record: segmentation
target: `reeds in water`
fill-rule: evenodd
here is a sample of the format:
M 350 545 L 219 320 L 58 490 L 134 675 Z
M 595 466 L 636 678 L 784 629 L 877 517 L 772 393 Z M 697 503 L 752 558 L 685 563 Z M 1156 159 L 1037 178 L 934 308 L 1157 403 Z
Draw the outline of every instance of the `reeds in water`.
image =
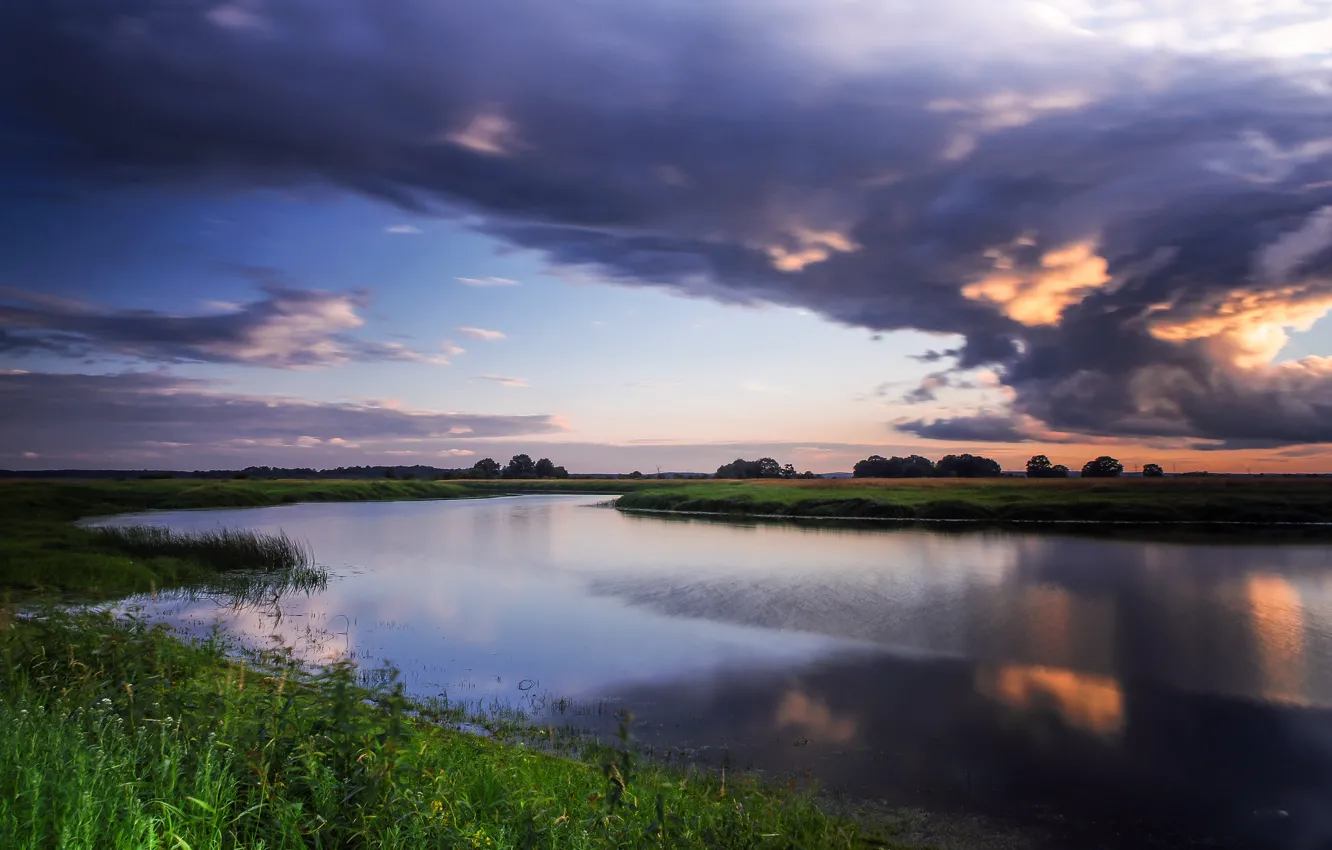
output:
M 169 557 L 192 561 L 219 571 L 247 570 L 281 572 L 297 572 L 315 569 L 314 555 L 307 544 L 293 539 L 281 531 L 275 534 L 222 528 L 197 532 L 182 532 L 154 526 L 99 527 L 96 531 L 100 543 L 137 557 Z

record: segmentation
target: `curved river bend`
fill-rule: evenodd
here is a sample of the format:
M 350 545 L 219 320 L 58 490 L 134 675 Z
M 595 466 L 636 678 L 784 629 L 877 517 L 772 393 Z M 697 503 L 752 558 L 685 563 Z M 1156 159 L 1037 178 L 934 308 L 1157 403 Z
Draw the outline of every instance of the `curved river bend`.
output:
M 306 540 L 337 576 L 322 593 L 283 600 L 280 614 L 167 599 L 144 603 L 152 613 L 180 625 L 204 627 L 218 620 L 255 641 L 281 640 L 314 661 L 351 653 L 362 664 L 396 664 L 410 692 L 551 711 L 552 697 L 634 709 L 636 737 L 659 748 L 680 748 L 699 760 L 816 779 L 826 788 L 864 798 L 1002 812 L 1059 810 L 1123 814 L 1262 846 L 1321 847 L 1332 838 L 1332 547 L 1324 543 L 1187 545 L 986 531 L 811 529 L 632 516 L 593 506 L 607 497 L 528 496 L 468 501 L 325 504 L 119 517 L 101 524 L 153 523 L 183 530 L 222 526 L 278 531 Z M 593 725 L 606 718 L 590 710 L 569 722 Z

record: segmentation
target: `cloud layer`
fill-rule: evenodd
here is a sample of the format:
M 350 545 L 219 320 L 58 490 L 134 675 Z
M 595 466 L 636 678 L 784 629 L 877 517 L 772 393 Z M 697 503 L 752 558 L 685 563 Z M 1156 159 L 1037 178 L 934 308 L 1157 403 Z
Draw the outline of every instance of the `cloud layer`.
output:
M 0 372 L 0 445 L 44 459 L 57 458 L 74 465 L 159 464 L 162 458 L 188 458 L 188 464 L 246 465 L 259 462 L 286 465 L 351 465 L 391 452 L 412 454 L 428 462 L 431 457 L 463 457 L 468 450 L 457 441 L 558 434 L 565 429 L 554 416 L 543 415 L 511 416 L 411 411 L 365 403 L 315 403 L 279 397 L 236 394 L 202 381 L 181 379 L 160 373 L 98 375 Z
M 1013 392 L 1010 410 L 902 424 L 917 433 L 980 440 L 1019 440 L 1037 428 L 1094 435 L 1166 436 L 1230 446 L 1332 441 L 1332 360 L 1276 361 L 1282 344 L 1332 308 L 1332 84 L 1327 69 L 1297 56 L 1276 61 L 1262 54 L 1292 53 L 1291 17 L 1267 20 L 1252 3 L 1228 0 L 1198 19 L 1166 20 L 1181 4 L 962 2 L 912 4 L 757 1 L 536 4 L 522 0 L 299 0 L 243 3 L 21 1 L 0 9 L 0 107 L 21 131 L 4 137 L 10 152 L 88 180 L 263 186 L 327 182 L 417 211 L 467 211 L 491 234 L 612 280 L 737 302 L 765 301 L 807 307 L 833 320 L 878 331 L 911 328 L 965 337 L 950 359 L 962 370 L 988 365 Z M 51 346 L 84 326 L 46 320 Z M 222 342 L 223 357 L 250 350 L 241 342 Z M 1217 27 L 1248 27 L 1230 41 Z
M 399 343 L 368 341 L 352 334 L 365 323 L 359 311 L 365 305 L 363 296 L 301 289 L 270 283 L 263 285 L 263 298 L 246 304 L 218 306 L 222 311 L 199 315 L 178 315 L 149 310 L 121 310 L 16 290 L 0 290 L 0 353 L 21 354 L 45 351 L 79 356 L 112 354 L 163 363 L 212 362 L 290 369 L 332 366 L 354 361 L 386 360 L 449 364 L 445 356 L 421 353 Z

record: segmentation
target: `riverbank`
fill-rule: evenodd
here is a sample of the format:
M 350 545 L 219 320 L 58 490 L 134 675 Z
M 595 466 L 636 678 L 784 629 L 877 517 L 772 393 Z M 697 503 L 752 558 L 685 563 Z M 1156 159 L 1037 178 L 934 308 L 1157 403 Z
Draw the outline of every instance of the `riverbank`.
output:
M 825 815 L 809 796 L 741 777 L 667 768 L 637 759 L 630 747 L 583 746 L 575 759 L 536 750 L 497 726 L 492 738 L 457 731 L 449 725 L 460 718 L 445 705 L 419 705 L 406 700 L 392 670 L 366 678 L 348 661 L 308 671 L 283 652 L 239 652 L 221 637 L 193 644 L 141 622 L 48 612 L 41 618 L 22 618 L 10 607 L 0 625 L 0 817 L 0 845 L 8 847 L 91 846 L 122 847 L 367 847 L 576 848 L 662 846 L 712 848 L 779 846 L 850 848 L 886 845 L 851 820 Z
M 1249 523 L 1274 526 L 1287 523 L 1332 523 L 1332 481 L 1320 478 L 1182 478 L 1148 479 L 1044 480 L 1008 479 L 855 479 L 813 481 L 761 480 L 692 482 L 637 489 L 620 497 L 615 506 L 624 511 L 662 511 L 742 517 L 907 520 L 961 520 L 1005 522 L 1162 523 Z
M 0 489 L 0 580 L 8 589 L 0 623 L 0 846 L 217 847 L 366 847 L 579 848 L 659 846 L 743 848 L 777 846 L 849 848 L 892 846 L 866 825 L 825 813 L 809 794 L 738 775 L 724 776 L 640 760 L 627 742 L 612 748 L 574 737 L 554 748 L 542 745 L 541 732 L 499 719 L 485 737 L 456 730 L 467 717 L 446 703 L 416 703 L 405 698 L 393 670 L 364 671 L 348 660 L 306 669 L 285 651 L 244 649 L 220 633 L 196 642 L 147 623 L 100 614 L 68 614 L 39 600 L 36 591 L 55 591 L 80 598 L 109 598 L 140 590 L 215 588 L 232 573 L 282 586 L 314 564 L 299 543 L 279 536 L 221 532 L 190 536 L 154 530 L 109 532 L 72 525 L 78 517 L 135 510 L 403 498 L 456 498 L 476 491 L 428 482 L 224 483 L 138 481 L 7 485 Z
M 532 482 L 487 481 L 461 482 L 398 480 L 366 481 L 244 480 L 216 481 L 159 479 L 151 480 L 42 481 L 24 480 L 0 481 L 0 587 L 23 593 L 40 592 L 105 597 L 211 582 L 220 573 L 195 559 L 175 557 L 176 553 L 157 552 L 151 557 L 142 556 L 75 524 L 78 520 L 99 516 L 157 510 L 264 507 L 303 502 L 341 502 L 476 498 L 505 495 L 514 492 L 591 493 L 623 493 L 644 485 L 639 482 L 594 481 Z

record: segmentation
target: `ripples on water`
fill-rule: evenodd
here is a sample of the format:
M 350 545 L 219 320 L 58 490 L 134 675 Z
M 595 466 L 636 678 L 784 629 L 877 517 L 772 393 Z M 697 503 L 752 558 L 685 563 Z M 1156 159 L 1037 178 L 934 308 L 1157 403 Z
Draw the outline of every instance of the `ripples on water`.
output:
M 310 505 L 263 509 L 155 514 L 148 520 L 177 529 L 231 527 L 278 531 L 306 540 L 338 577 L 319 593 L 283 599 L 278 609 L 231 609 L 212 600 L 159 600 L 156 611 L 171 622 L 203 628 L 218 619 L 247 637 L 286 642 L 312 661 L 350 654 L 365 663 L 393 662 L 417 695 L 504 701 L 551 713 L 555 695 L 590 704 L 633 707 L 640 739 L 662 750 L 686 749 L 697 759 L 819 779 L 823 786 L 866 797 L 1013 811 L 1056 803 L 1064 809 L 1140 817 L 1284 847 L 1332 847 L 1332 795 L 1332 547 L 1322 543 L 1185 545 L 990 531 L 819 529 L 636 517 L 590 506 L 605 498 L 537 496 L 479 501 Z

